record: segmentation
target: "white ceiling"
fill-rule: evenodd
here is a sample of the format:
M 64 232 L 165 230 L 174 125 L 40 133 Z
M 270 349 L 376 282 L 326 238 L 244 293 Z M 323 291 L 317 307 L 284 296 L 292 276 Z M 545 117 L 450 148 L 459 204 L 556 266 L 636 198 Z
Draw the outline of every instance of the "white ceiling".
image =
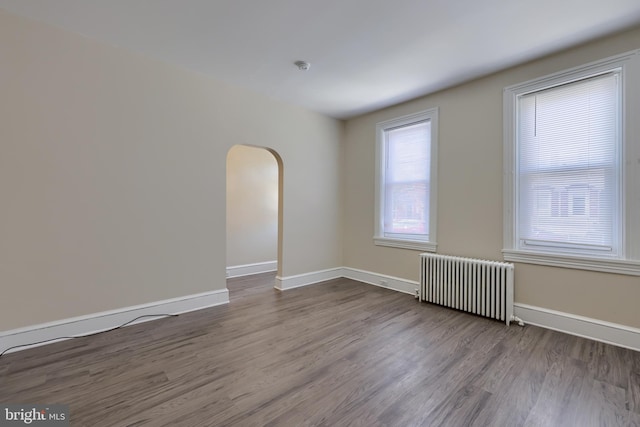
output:
M 347 118 L 419 96 L 640 23 L 640 0 L 268 0 L 0 0 L 0 7 L 13 13 L 30 17 L 103 41 L 167 61 L 336 118 Z M 300 58 L 312 63 L 310 71 L 300 72 L 292 63 Z

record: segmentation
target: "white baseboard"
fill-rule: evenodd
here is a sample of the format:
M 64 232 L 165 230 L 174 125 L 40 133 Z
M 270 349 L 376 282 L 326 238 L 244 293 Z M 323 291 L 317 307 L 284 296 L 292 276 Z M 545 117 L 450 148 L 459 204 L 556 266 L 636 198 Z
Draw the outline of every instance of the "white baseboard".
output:
M 518 303 L 514 303 L 514 314 L 521 318 L 525 323 L 610 344 L 631 349 L 636 351 L 640 351 L 640 329 L 581 316 L 529 305 Z
M 141 316 L 149 315 L 178 314 L 228 303 L 229 294 L 227 289 L 208 292 L 170 299 L 77 317 L 6 331 L 0 333 L 0 354 L 9 348 L 8 353 L 54 342 L 76 336 L 81 336 L 114 328 Z M 515 302 L 514 314 L 522 319 L 525 323 L 635 350 L 640 352 L 640 329 L 581 316 Z M 276 289 L 286 290 L 313 284 L 324 281 L 343 277 L 369 284 L 413 295 L 419 282 L 347 267 L 338 267 L 330 269 L 285 277 L 276 277 Z M 148 317 L 129 323 L 134 324 L 157 319 L 162 317 Z
M 232 266 L 226 267 L 226 277 L 229 278 L 239 277 L 256 274 L 270 272 L 277 270 L 277 261 L 267 261 L 269 262 L 264 262 L 242 265 Z
M 309 285 L 324 281 L 343 277 L 342 268 L 340 267 L 335 268 L 291 276 L 284 277 L 276 276 L 276 281 L 275 288 L 281 290 L 286 290 Z
M 366 283 L 372 285 L 389 289 L 412 295 L 414 296 L 419 285 L 418 281 L 412 281 L 395 277 L 347 267 L 343 267 L 343 277 Z
M 413 295 L 418 286 L 418 282 L 395 277 L 347 267 L 338 267 L 335 268 L 308 273 L 293 276 L 283 277 L 277 276 L 275 288 L 281 290 L 286 290 L 309 285 L 324 281 L 343 277 L 369 284 Z
M 0 332 L 0 353 L 4 352 L 9 353 L 59 341 L 78 336 L 82 336 L 114 328 L 129 322 L 129 325 L 162 318 L 162 314 L 178 314 L 224 304 L 229 303 L 229 294 L 226 288 L 225 289 L 191 295 L 91 314 L 7 331 Z M 141 316 L 155 316 L 147 317 L 131 322 L 134 319 Z

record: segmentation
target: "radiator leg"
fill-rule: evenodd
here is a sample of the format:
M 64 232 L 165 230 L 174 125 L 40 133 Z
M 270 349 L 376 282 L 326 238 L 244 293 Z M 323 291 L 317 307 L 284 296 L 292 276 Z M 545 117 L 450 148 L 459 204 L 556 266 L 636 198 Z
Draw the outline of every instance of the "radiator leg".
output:
M 511 321 L 517 322 L 519 326 L 523 327 L 525 324 L 523 320 L 518 317 L 514 315 L 511 316 Z

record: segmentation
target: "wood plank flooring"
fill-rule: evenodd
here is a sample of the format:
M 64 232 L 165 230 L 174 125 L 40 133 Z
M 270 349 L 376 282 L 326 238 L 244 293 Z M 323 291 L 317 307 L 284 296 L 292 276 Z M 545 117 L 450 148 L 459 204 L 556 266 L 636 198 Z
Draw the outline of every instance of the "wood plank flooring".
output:
M 640 426 L 640 353 L 531 326 L 520 328 L 417 301 L 411 296 L 345 279 L 340 279 L 280 293 L 272 288 L 273 273 L 228 280 L 231 304 L 133 326 L 92 337 L 77 339 L 6 355 L 0 358 L 0 403 L 65 403 L 71 406 L 71 426 L 522 426 Z

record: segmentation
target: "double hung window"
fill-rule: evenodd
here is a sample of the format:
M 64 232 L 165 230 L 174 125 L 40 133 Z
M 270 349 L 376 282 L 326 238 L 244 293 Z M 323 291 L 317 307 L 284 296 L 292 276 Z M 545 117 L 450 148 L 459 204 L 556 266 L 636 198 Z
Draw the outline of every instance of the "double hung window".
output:
M 636 274 L 640 274 L 637 242 L 639 213 L 637 199 L 640 184 L 637 180 L 638 164 L 627 159 L 638 158 L 637 134 L 632 127 L 630 112 L 637 106 L 639 79 L 632 71 L 637 69 L 638 53 L 622 56 L 508 88 L 505 92 L 505 257 L 508 260 Z
M 379 123 L 377 127 L 376 222 L 374 241 L 379 245 L 431 251 L 435 250 L 435 192 L 437 133 L 437 109 L 427 111 Z

